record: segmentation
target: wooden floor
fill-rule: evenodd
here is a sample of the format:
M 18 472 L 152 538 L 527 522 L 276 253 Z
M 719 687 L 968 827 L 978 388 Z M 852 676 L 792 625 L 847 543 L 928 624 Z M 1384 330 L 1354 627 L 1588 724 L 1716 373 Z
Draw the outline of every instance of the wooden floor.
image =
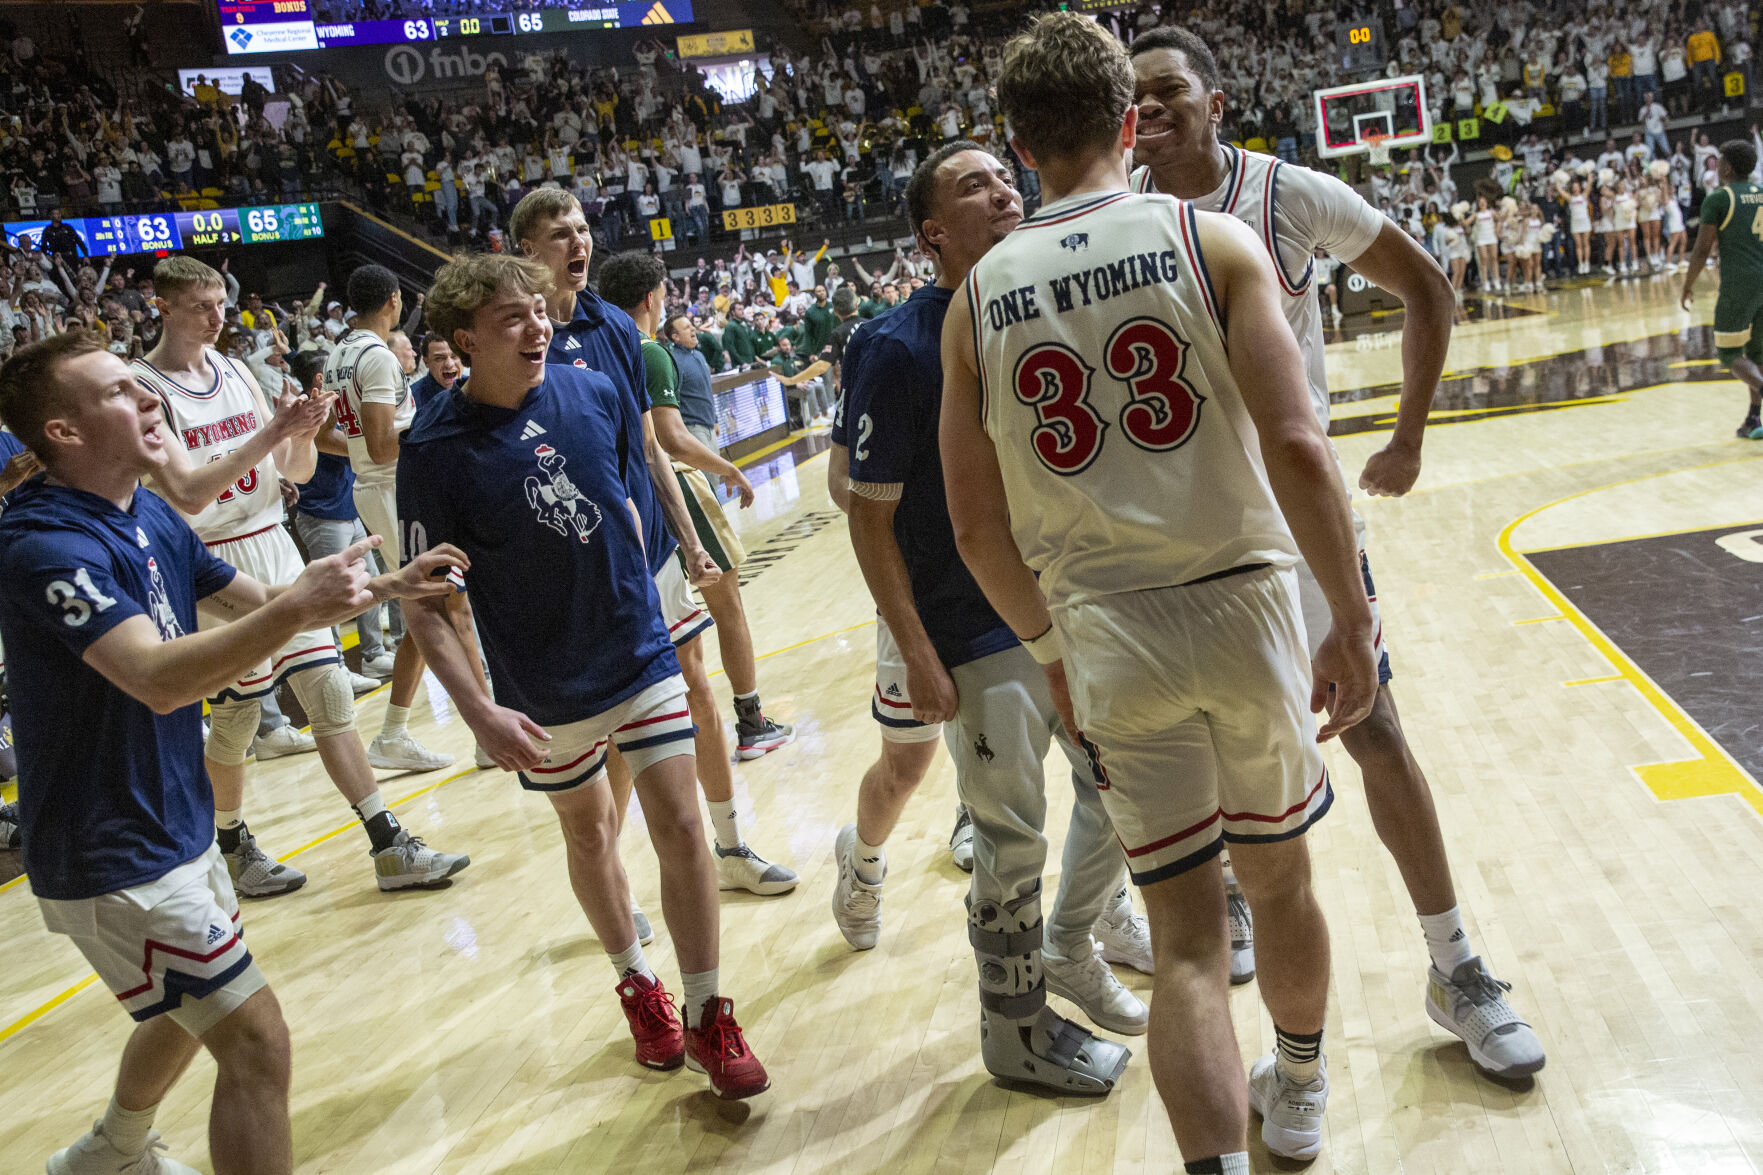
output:
M 1362 501 L 1406 726 L 1436 794 L 1471 931 L 1550 1051 L 1547 1070 L 1522 1090 L 1491 1084 L 1423 1013 L 1424 945 L 1396 871 L 1374 837 L 1351 761 L 1329 750 L 1341 799 L 1315 836 L 1318 883 L 1334 934 L 1327 1045 L 1333 1087 L 1319 1172 L 1755 1172 L 1763 1157 L 1763 792 L 1732 756 L 1631 662 L 1619 639 L 1592 627 L 1521 553 L 1763 519 L 1763 448 L 1733 440 L 1743 394 L 1701 358 L 1671 359 L 1674 333 L 1712 314 L 1706 292 L 1693 318 L 1675 308 L 1675 279 L 1512 299 L 1530 314 L 1464 322 L 1452 342 L 1453 392 L 1427 439 L 1423 480 L 1407 499 Z M 880 947 L 851 953 L 828 915 L 834 834 L 854 813 L 856 782 L 878 745 L 870 713 L 874 611 L 824 491 L 824 456 L 783 461 L 742 524 L 750 544 L 784 552 L 745 589 L 768 709 L 800 730 L 794 746 L 736 771 L 751 844 L 802 873 L 800 889 L 775 899 L 724 895 L 722 976 L 774 1085 L 751 1104 L 719 1104 L 696 1075 L 636 1068 L 604 955 L 567 889 L 561 845 L 547 804 L 501 774 L 466 770 L 384 780 L 407 826 L 475 863 L 446 891 L 383 896 L 374 889 L 365 840 L 311 755 L 252 768 L 247 812 L 263 846 L 311 874 L 301 893 L 245 908 L 250 944 L 285 1005 L 295 1040 L 294 1135 L 300 1172 L 1170 1172 L 1181 1166 L 1142 1056 L 1106 1101 L 1045 1100 L 995 1087 L 977 1060 L 975 978 L 960 908 L 966 880 L 947 860 L 954 780 L 943 755 L 894 838 Z M 47 935 L 27 885 L 0 890 L 0 1172 L 32 1171 L 102 1111 L 128 1022 L 66 941 Z M 1375 327 L 1329 349 L 1331 385 L 1345 392 L 1339 448 L 1350 471 L 1383 442 L 1393 399 L 1374 390 L 1400 377 L 1399 337 Z M 206 1099 L 214 1067 L 202 1059 L 168 1100 L 157 1123 L 180 1159 L 206 1170 Z M 470 763 L 472 740 L 436 688 L 412 716 L 422 738 Z M 1244 1058 L 1266 1050 L 1272 1032 L 1252 984 L 1231 997 Z M 655 863 L 636 813 L 624 845 L 638 898 L 659 914 Z M 1606 380 L 1605 392 L 1561 400 L 1561 372 Z M 677 966 L 659 918 L 651 962 L 676 987 Z M 378 728 L 384 691 L 361 702 L 362 728 Z M 1279 1168 L 1255 1142 L 1256 1170 Z

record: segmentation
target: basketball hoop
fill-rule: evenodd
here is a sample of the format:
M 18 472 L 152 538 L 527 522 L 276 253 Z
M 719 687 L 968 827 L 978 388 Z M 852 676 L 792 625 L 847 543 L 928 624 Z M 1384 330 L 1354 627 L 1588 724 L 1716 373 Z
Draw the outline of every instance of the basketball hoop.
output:
M 1364 140 L 1368 149 L 1368 163 L 1372 166 L 1386 166 L 1390 164 L 1390 149 L 1386 142 L 1390 135 L 1372 132 L 1365 135 Z

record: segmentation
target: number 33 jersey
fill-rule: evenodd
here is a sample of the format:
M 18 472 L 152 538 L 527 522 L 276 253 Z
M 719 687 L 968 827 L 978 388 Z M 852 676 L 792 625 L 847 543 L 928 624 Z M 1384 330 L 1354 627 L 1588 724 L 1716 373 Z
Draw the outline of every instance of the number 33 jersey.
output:
M 1231 375 L 1221 316 L 1199 245 L 1197 217 L 1190 206 L 1167 196 L 1082 193 L 1045 206 L 992 249 L 969 275 L 984 427 L 994 443 L 1008 499 L 1014 540 L 1051 604 L 1061 605 L 1109 594 L 1179 585 L 1248 564 L 1292 565 L 1297 551 L 1267 482 L 1254 427 Z
M 210 348 L 203 349 L 208 375 L 207 383 L 189 388 L 140 358 L 130 365 L 136 380 L 160 398 L 171 433 L 181 442 L 195 467 L 220 459 L 243 446 L 251 435 L 269 422 L 256 380 L 242 364 Z M 268 455 L 188 522 L 205 544 L 214 545 L 279 526 L 284 515 L 274 457 Z

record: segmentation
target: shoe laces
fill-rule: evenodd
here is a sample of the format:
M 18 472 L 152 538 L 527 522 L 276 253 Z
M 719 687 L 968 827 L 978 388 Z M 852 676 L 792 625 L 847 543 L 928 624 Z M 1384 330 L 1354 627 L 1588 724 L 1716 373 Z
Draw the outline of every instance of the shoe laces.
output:
M 119 1170 L 119 1175 L 157 1175 L 164 1170 L 160 1155 L 169 1151 L 169 1144 L 155 1131 L 150 1134 L 146 1148 L 136 1159 Z
M 841 903 L 844 912 L 857 918 L 866 919 L 873 918 L 878 912 L 880 905 L 880 896 L 853 874 L 853 879 L 856 883 L 845 895 Z
M 647 1027 L 655 1029 L 667 1029 L 673 1024 L 677 1016 L 670 998 L 664 987 L 658 980 L 645 989 L 635 982 L 632 976 L 629 984 L 637 993 L 633 1003 L 639 1017 Z
M 748 1054 L 741 1028 L 732 1016 L 732 1006 L 728 1000 L 720 1000 L 718 1004 L 715 1016 L 707 1023 L 701 1025 L 698 1031 L 703 1038 L 709 1042 L 715 1054 L 727 1058 L 737 1058 Z
M 1454 978 L 1453 983 L 1476 1007 L 1484 1007 L 1503 1000 L 1505 992 L 1511 991 L 1511 983 L 1494 978 L 1483 966 L 1478 966 L 1463 982 L 1457 982 Z

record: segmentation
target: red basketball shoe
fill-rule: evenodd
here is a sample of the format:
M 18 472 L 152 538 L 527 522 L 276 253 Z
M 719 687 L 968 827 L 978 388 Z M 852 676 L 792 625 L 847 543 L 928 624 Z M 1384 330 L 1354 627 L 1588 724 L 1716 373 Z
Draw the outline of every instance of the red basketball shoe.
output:
M 685 1031 L 685 1062 L 688 1068 L 706 1074 L 718 1096 L 726 1100 L 736 1100 L 757 1095 L 769 1088 L 769 1080 L 764 1068 L 745 1042 L 742 1031 L 732 1014 L 732 1000 L 716 997 L 706 1002 L 698 1026 Z
M 659 980 L 633 973 L 620 979 L 616 989 L 636 1044 L 636 1059 L 639 1064 L 657 1070 L 671 1070 L 679 1067 L 684 1059 L 683 1028 L 670 997 Z

